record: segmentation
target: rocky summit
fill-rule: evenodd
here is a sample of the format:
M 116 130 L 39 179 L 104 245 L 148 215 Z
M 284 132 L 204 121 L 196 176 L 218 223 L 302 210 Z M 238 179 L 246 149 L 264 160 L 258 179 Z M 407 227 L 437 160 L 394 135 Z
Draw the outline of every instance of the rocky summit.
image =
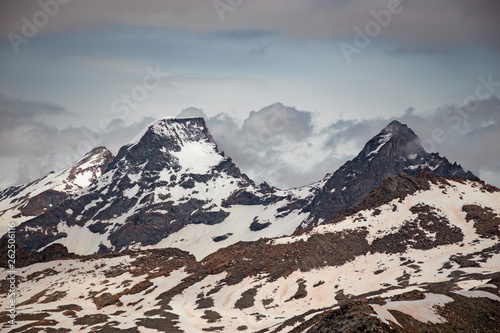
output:
M 361 151 L 353 160 L 347 162 L 332 175 L 320 190 L 307 209 L 310 210 L 310 215 L 302 226 L 316 225 L 330 218 L 343 209 L 355 204 L 389 177 L 403 173 L 409 175 L 416 175 L 420 170 L 441 176 L 468 179 L 479 179 L 469 171 L 466 172 L 458 163 L 450 163 L 445 157 L 441 157 L 438 153 L 429 153 L 424 150 L 417 135 L 411 129 L 397 121 L 393 121 L 367 143 Z
M 14 221 L 18 224 L 53 208 L 70 195 L 75 193 L 79 190 L 88 186 L 102 175 L 106 170 L 113 158 L 112 153 L 104 147 L 99 147 L 94 149 L 82 158 L 58 173 L 52 172 L 42 178 L 27 184 L 10 187 L 0 192 L 0 233 L 4 234 L 6 231 L 6 225 L 10 222 Z
M 279 236 L 293 232 L 308 215 L 302 211 L 316 193 L 322 181 L 302 188 L 283 191 L 265 184 L 256 185 L 227 157 L 218 148 L 207 128 L 203 118 L 168 118 L 154 123 L 135 140 L 123 146 L 108 166 L 106 172 L 86 187 L 66 200 L 21 224 L 16 229 L 21 247 L 33 252 L 55 243 L 64 245 L 72 252 L 79 254 L 106 253 L 147 246 L 157 248 L 172 246 L 187 250 L 202 257 L 224 246 L 243 240 L 254 240 L 264 237 Z
M 401 173 L 414 174 L 421 170 L 443 176 L 476 179 L 472 173 L 438 155 L 424 152 L 414 131 L 394 120 L 368 143 L 357 157 L 343 165 L 339 170 L 308 186 L 286 190 L 280 190 L 265 183 L 257 185 L 234 164 L 232 160 L 221 152 L 210 134 L 203 118 L 167 118 L 155 122 L 136 138 L 121 148 L 115 158 L 104 148 L 99 148 L 77 164 L 85 164 L 90 157 L 97 153 L 95 161 L 105 172 L 91 177 L 82 187 L 70 186 L 73 173 L 63 172 L 58 178 L 68 189 L 73 189 L 72 196 L 66 200 L 50 191 L 51 197 L 59 204 L 46 204 L 33 215 L 28 214 L 33 203 L 21 205 L 23 213 L 14 216 L 14 221 L 18 222 L 19 245 L 29 251 L 37 251 L 51 244 L 62 244 L 72 253 L 82 254 L 107 253 L 136 248 L 155 248 L 176 247 L 190 252 L 200 259 L 220 248 L 242 241 L 250 241 L 265 237 L 277 237 L 293 233 L 296 229 L 319 224 L 332 217 L 341 210 L 357 203 L 387 178 Z M 43 179 L 28 185 L 30 193 L 44 192 L 36 187 L 42 184 L 54 184 Z M 10 194 L 20 190 L 12 187 L 3 192 Z M 11 202 L 8 195 L 2 203 Z
M 17 316 L 15 326 L 7 323 L 11 284 L 9 268 L 0 272 L 1 329 L 19 332 L 437 332 L 497 332 L 500 319 L 500 189 L 483 182 L 457 164 L 423 149 L 416 134 L 404 124 L 394 121 L 368 142 L 355 158 L 317 182 L 300 188 L 281 190 L 265 183 L 257 185 L 219 149 L 202 118 L 166 118 L 153 123 L 114 156 L 104 148 L 97 148 L 64 170 L 28 184 L 9 188 L 1 192 L 2 254 L 10 251 L 8 225 L 15 223 L 16 285 Z M 10 265 L 6 257 L 0 260 L 4 267 Z

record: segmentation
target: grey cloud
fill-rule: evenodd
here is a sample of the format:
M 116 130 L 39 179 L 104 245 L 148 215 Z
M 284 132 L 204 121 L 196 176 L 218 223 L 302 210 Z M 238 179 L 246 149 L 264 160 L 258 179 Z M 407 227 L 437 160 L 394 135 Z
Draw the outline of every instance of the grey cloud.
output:
M 173 0 L 168 2 L 157 0 L 136 1 L 132 0 L 90 0 L 88 1 L 74 1 L 64 7 L 42 30 L 49 33 L 64 33 L 108 24 L 138 26 L 150 26 L 196 33 L 220 34 L 226 38 L 250 39 L 273 33 L 289 38 L 332 38 L 352 41 L 355 34 L 354 27 L 357 26 L 363 30 L 368 22 L 375 21 L 372 11 L 379 13 L 387 8 L 389 0 L 361 1 L 291 0 L 276 0 L 271 3 L 265 0 L 245 1 L 224 14 L 224 20 L 221 21 L 211 1 L 197 0 Z M 401 44 L 397 51 L 402 52 L 424 50 L 442 50 L 471 45 L 475 46 L 479 45 L 499 49 L 500 42 L 498 38 L 500 2 L 488 0 L 469 1 L 465 0 L 417 1 L 401 0 L 401 12 L 390 16 L 388 23 L 381 27 L 377 39 L 396 41 Z M 2 4 L 0 30 L 4 40 L 9 32 L 20 33 L 22 16 L 30 17 L 40 9 L 37 2 L 22 0 Z
M 251 113 L 241 122 L 224 112 L 212 117 L 206 116 L 201 108 L 188 108 L 181 111 L 179 116 L 204 116 L 210 131 L 220 148 L 246 173 L 257 182 L 265 181 L 283 188 L 304 185 L 319 180 L 327 173 L 333 172 L 349 159 L 357 155 L 367 141 L 394 119 L 405 123 L 416 132 L 427 151 L 437 151 L 451 161 L 456 161 L 488 182 L 498 186 L 500 177 L 500 100 L 495 95 L 485 99 L 477 100 L 473 109 L 467 104 L 446 105 L 426 114 L 410 108 L 398 118 L 377 118 L 362 120 L 340 120 L 330 124 L 316 124 L 314 113 L 300 110 L 277 103 Z M 13 140 L 4 134 L 9 133 L 4 127 L 0 135 L 7 138 L 1 149 L 0 161 L 8 161 L 7 165 L 12 168 L 12 157 L 20 159 L 17 183 L 26 182 L 41 176 L 49 171 L 60 169 L 78 158 L 94 146 L 104 145 L 115 152 L 152 121 L 149 117 L 133 124 L 126 124 L 122 119 L 114 119 L 111 124 L 111 132 L 99 138 L 98 131 L 82 127 L 57 130 L 41 120 L 33 124 L 20 112 L 19 127 L 15 127 L 17 131 L 24 126 L 39 126 L 38 133 L 44 133 L 46 143 L 37 154 L 23 146 L 37 145 L 41 135 L 28 136 L 19 151 L 11 150 L 8 156 L 5 149 Z
M 342 146 L 350 142 L 351 142 L 351 146 L 355 146 L 361 148 L 374 129 L 380 127 L 372 121 L 370 122 L 359 122 L 355 120 L 340 120 L 321 130 L 328 136 L 328 140 L 324 144 L 324 149 L 333 149 L 338 151 L 338 156 L 342 156 L 343 151 Z M 380 121 L 380 123 L 384 123 L 386 121 Z
M 25 100 L 17 98 L 10 97 L 0 92 L 0 118 L 1 116 L 3 127 L 9 121 L 13 120 L 16 118 L 23 118 L 25 119 L 33 117 L 50 116 L 68 114 L 64 107 L 54 104 L 42 101 Z
M 307 139 L 312 137 L 314 128 L 312 113 L 285 106 L 280 103 L 276 103 L 257 111 L 252 111 L 241 125 L 232 117 L 223 113 L 206 120 L 210 131 L 221 149 L 236 162 L 241 169 L 257 182 L 265 181 L 279 186 L 288 187 L 300 184 L 306 179 L 316 180 L 319 174 L 315 174 L 316 179 L 309 174 L 300 179 L 296 177 L 302 173 L 287 161 L 287 159 L 302 139 L 307 146 Z
M 256 39 L 272 35 L 274 32 L 261 30 L 242 29 L 240 30 L 218 31 L 211 33 L 211 35 L 218 37 L 230 39 L 245 40 L 249 40 Z
M 56 128 L 43 122 L 43 119 L 48 119 L 55 116 L 67 116 L 68 114 L 63 107 L 44 102 L 24 100 L 9 97 L 4 94 L 0 93 L 0 154 L 10 156 L 18 154 L 43 155 L 55 145 L 54 137 L 57 132 Z
M 212 134 L 219 145 L 250 177 L 259 182 L 264 181 L 283 188 L 304 185 L 320 179 L 327 173 L 333 172 L 344 163 L 358 154 L 366 142 L 378 133 L 391 121 L 396 119 L 406 124 L 416 132 L 426 150 L 440 153 L 452 162 L 456 161 L 488 182 L 500 186 L 500 149 L 497 143 L 500 142 L 500 101 L 496 96 L 476 101 L 476 108 L 472 112 L 467 110 L 467 105 L 445 105 L 429 113 L 421 113 L 411 107 L 398 118 L 376 118 L 364 120 L 340 120 L 326 126 L 319 126 L 314 124 L 312 113 L 277 104 L 250 113 L 241 126 L 232 118 L 225 113 L 206 120 Z M 285 119 L 285 126 L 272 125 L 275 119 Z M 290 160 L 291 155 L 296 161 Z
M 98 129 L 92 129 L 84 127 L 71 127 L 59 129 L 52 124 L 57 117 L 72 117 L 63 107 L 44 102 L 12 98 L 0 93 L 0 172 L 9 179 L 10 184 L 28 182 L 44 175 L 51 171 L 58 171 L 81 157 L 94 147 L 104 145 L 116 153 L 119 147 L 132 138 L 133 134 L 137 133 L 154 119 L 145 117 L 142 121 L 132 124 L 127 124 L 121 119 L 113 119 L 109 125 L 110 132 L 104 134 Z M 2 185 L 6 184 L 3 178 Z M 15 172 L 11 169 L 18 168 Z
M 176 117 L 206 117 L 206 116 L 202 109 L 197 108 L 193 107 L 189 107 L 191 108 L 186 108 L 181 111 Z
M 312 113 L 305 111 L 299 111 L 292 107 L 287 107 L 280 103 L 277 103 L 264 108 L 257 112 L 256 111 L 252 111 L 244 122 L 242 128 L 244 132 L 253 134 L 258 140 L 266 140 L 267 135 L 283 135 L 293 139 L 298 140 L 310 134 L 313 128 L 312 121 Z

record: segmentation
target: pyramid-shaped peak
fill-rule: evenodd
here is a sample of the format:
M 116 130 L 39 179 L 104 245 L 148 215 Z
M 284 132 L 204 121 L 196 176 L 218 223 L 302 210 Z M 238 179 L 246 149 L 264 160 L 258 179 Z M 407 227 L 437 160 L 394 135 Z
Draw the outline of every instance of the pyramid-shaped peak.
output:
M 110 151 L 104 146 L 100 146 L 93 148 L 90 152 L 85 155 L 91 155 L 103 153 L 107 153 Z
M 418 137 L 413 130 L 406 125 L 396 120 L 394 120 L 388 124 L 376 137 L 384 136 L 387 140 L 391 139 L 392 140 L 396 140 L 400 142 L 412 142 L 419 141 Z M 420 146 L 420 144 L 417 145 Z
M 104 146 L 100 146 L 95 148 L 94 148 L 83 157 L 65 169 L 69 169 L 73 170 L 85 168 L 92 168 L 96 166 L 105 165 L 104 170 L 113 158 L 113 154 Z
M 396 120 L 392 120 L 382 131 L 384 133 L 391 133 L 395 134 L 402 131 L 410 131 L 412 134 L 413 132 L 406 124 L 402 124 L 402 123 Z
M 403 124 L 396 120 L 393 121 L 383 128 L 381 132 L 371 139 L 365 146 L 360 155 L 372 158 L 381 151 L 385 153 L 382 155 L 394 157 L 397 156 L 406 156 L 410 154 L 422 154 L 424 151 L 420 144 L 418 136 L 405 124 Z

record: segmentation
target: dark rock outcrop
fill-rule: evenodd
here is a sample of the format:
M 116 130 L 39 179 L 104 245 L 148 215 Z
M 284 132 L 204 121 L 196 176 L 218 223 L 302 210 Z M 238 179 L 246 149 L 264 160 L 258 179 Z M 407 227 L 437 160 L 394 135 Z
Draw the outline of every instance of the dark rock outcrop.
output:
M 450 163 L 445 157 L 441 157 L 438 153 L 429 153 L 424 150 L 417 136 L 411 129 L 397 121 L 393 121 L 366 144 L 361 152 L 352 160 L 347 162 L 333 174 L 307 208 L 311 212 L 309 217 L 303 226 L 314 225 L 321 221 L 330 219 L 341 210 L 356 204 L 372 190 L 376 188 L 389 177 L 401 174 L 414 175 L 422 170 L 439 176 L 478 180 L 478 178 L 469 171 L 465 171 L 461 166 L 455 163 Z

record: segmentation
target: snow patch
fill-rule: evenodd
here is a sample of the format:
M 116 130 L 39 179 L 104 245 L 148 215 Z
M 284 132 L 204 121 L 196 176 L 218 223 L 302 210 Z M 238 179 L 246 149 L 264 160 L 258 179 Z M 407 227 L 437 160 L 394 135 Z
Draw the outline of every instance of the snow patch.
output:
M 128 197 L 130 199 L 136 196 L 140 188 L 140 186 L 136 184 L 135 186 L 129 189 L 124 190 L 123 192 L 124 196 Z
M 445 295 L 428 293 L 430 294 L 426 294 L 426 298 L 422 300 L 400 301 L 388 302 L 378 308 L 374 308 L 378 315 L 399 325 L 399 324 L 392 315 L 389 317 L 383 315 L 389 313 L 379 309 L 383 308 L 386 310 L 395 310 L 406 314 L 412 317 L 416 320 L 426 323 L 430 322 L 434 324 L 445 323 L 446 319 L 437 314 L 435 307 L 442 306 L 450 302 L 454 302 L 452 298 Z
M 216 152 L 214 144 L 205 142 L 195 142 L 184 142 L 182 149 L 178 152 L 171 152 L 177 158 L 178 158 L 180 166 L 187 172 L 198 174 L 206 174 L 215 166 L 219 164 L 224 158 L 220 154 Z
M 458 291 L 453 291 L 453 293 L 470 298 L 488 298 L 496 301 L 500 301 L 500 297 L 499 296 L 489 292 L 478 290 L 456 290 Z
M 383 322 L 384 323 L 390 326 L 389 320 L 396 324 L 400 326 L 401 326 L 394 316 L 385 308 L 383 306 L 376 304 L 371 304 L 372 309 L 376 312 L 376 315 L 371 314 L 371 316 L 373 316 L 377 318 Z
M 378 142 L 379 146 L 374 150 L 367 154 L 366 156 L 370 156 L 375 154 L 379 152 L 382 147 L 391 139 L 392 135 L 392 133 L 387 133 L 389 134 L 381 135 Z

